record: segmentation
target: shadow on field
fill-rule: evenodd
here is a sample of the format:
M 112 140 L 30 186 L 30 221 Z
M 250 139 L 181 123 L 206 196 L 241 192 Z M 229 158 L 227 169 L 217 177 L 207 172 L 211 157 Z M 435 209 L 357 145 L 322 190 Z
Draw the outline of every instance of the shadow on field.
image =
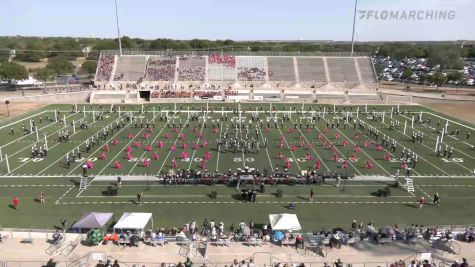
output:
M 79 188 L 80 184 L 79 182 L 73 179 L 70 179 L 70 183 L 71 181 L 75 187 L 78 188 Z
M 408 203 L 405 204 L 403 205 L 409 207 L 414 208 L 418 208 L 418 205 L 416 204 L 406 204 Z
M 244 201 L 243 196 L 242 198 L 241 194 L 233 194 L 231 195 L 234 200 L 243 201 Z

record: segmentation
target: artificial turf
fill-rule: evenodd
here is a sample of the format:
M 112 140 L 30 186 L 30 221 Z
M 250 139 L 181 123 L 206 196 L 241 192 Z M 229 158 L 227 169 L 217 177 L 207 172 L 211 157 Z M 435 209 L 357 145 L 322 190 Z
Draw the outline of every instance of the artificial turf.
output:
M 399 106 L 401 113 L 395 113 L 397 106 L 350 106 L 274 104 L 270 105 L 258 104 L 195 104 L 123 105 L 112 107 L 108 105 L 78 105 L 77 109 L 69 105 L 51 105 L 0 124 L 0 141 L 2 157 L 0 164 L 0 225 L 6 227 L 51 228 L 59 223 L 60 218 L 67 217 L 71 223 L 87 211 L 113 211 L 117 218 L 125 211 L 148 211 L 154 213 L 155 225 L 166 226 L 179 226 L 192 219 L 200 221 L 211 218 L 237 224 L 241 220 L 266 223 L 268 213 L 296 212 L 304 228 L 311 230 L 325 226 L 346 226 L 354 219 L 364 221 L 372 219 L 378 224 L 459 224 L 474 223 L 473 197 L 475 154 L 473 137 L 465 137 L 475 128 L 471 124 L 420 106 Z M 416 188 L 413 194 L 400 187 L 391 189 L 391 197 L 378 197 L 374 194 L 387 185 L 370 182 L 348 182 L 345 187 L 335 187 L 333 182 L 323 186 L 314 186 L 316 198 L 314 203 L 308 203 L 309 186 L 268 186 L 265 193 L 258 195 L 257 203 L 243 203 L 234 187 L 221 186 L 163 186 L 153 179 L 155 175 L 168 173 L 172 167 L 172 159 L 176 157 L 178 168 L 221 173 L 246 166 L 263 171 L 284 170 L 285 162 L 277 157 L 280 151 L 293 165 L 288 171 L 296 175 L 303 170 L 313 170 L 317 159 L 321 161 L 321 171 L 353 176 L 394 176 L 402 163 L 399 158 L 403 148 L 413 150 L 418 156 L 418 163 L 412 174 Z M 251 121 L 249 136 L 260 142 L 262 149 L 248 153 L 226 151 L 217 145 L 217 141 L 227 128 L 230 136 L 245 139 L 245 128 L 233 128 L 230 121 L 237 122 L 240 116 L 244 125 L 249 125 L 252 114 L 256 113 L 263 126 L 257 136 L 253 133 L 257 123 Z M 102 195 L 110 183 L 102 181 L 93 181 L 87 190 L 78 190 L 79 178 L 82 174 L 82 166 L 87 159 L 93 161 L 95 167 L 87 172 L 89 177 L 127 175 L 151 177 L 149 181 L 124 182 L 116 198 Z M 131 111 L 137 119 L 138 127 L 132 122 L 125 122 L 125 128 L 116 129 L 87 153 L 84 146 L 85 140 L 99 133 L 108 125 L 114 125 L 116 119 Z M 396 152 L 390 152 L 393 159 L 389 161 L 384 158 L 387 149 L 376 151 L 375 138 L 369 136 L 368 127 L 374 127 L 398 143 Z M 458 135 L 444 135 L 444 143 L 455 149 L 451 158 L 436 157 L 434 150 L 437 135 L 449 120 L 449 133 L 460 128 Z M 416 204 L 418 197 L 424 196 L 429 200 L 437 191 L 443 201 L 440 207 L 429 205 L 420 211 Z M 48 156 L 40 159 L 31 159 L 31 147 L 44 145 L 45 134 L 48 142 Z M 65 154 L 80 147 L 82 157 L 68 168 L 65 162 Z M 343 127 L 346 116 L 360 119 L 365 125 L 365 129 L 354 129 L 351 122 Z M 22 126 L 29 127 L 31 118 L 39 128 L 39 134 L 22 134 Z M 424 133 L 423 144 L 413 143 L 410 136 L 414 130 Z M 58 142 L 58 131 L 69 130 L 70 137 L 68 142 Z M 334 152 L 323 146 L 322 140 L 335 143 L 335 152 L 340 160 L 334 161 Z M 342 161 L 352 154 L 356 154 L 358 160 L 350 161 L 348 169 L 342 169 Z M 144 191 L 144 204 L 140 207 L 134 203 L 136 193 Z M 373 112 L 385 112 L 385 121 L 374 121 L 371 117 Z M 8 206 L 15 195 L 21 199 L 18 211 Z M 291 117 L 281 125 L 274 126 L 273 118 L 281 119 L 285 113 Z M 314 113 L 322 117 L 307 129 L 307 122 Z M 188 159 L 181 160 L 182 142 L 187 144 Z M 43 205 L 36 201 L 40 192 L 46 193 L 47 203 Z M 146 144 L 152 144 L 152 150 L 159 156 L 158 160 L 152 160 L 152 152 L 145 151 Z M 204 170 L 201 162 L 208 150 L 212 155 Z M 140 122 L 155 121 L 153 129 L 140 127 Z M 413 115 L 416 119 L 421 110 L 424 123 L 411 123 Z M 100 158 L 107 142 L 110 148 L 105 161 Z M 196 111 L 199 118 L 196 122 L 189 119 L 189 111 Z M 164 116 L 176 123 L 176 129 L 167 127 Z M 79 129 L 80 120 L 88 121 L 89 129 Z M 127 161 L 125 149 L 132 147 L 132 159 Z M 92 119 L 93 112 L 103 112 L 103 119 Z M 211 125 L 212 120 L 220 121 L 217 134 Z M 142 158 L 150 158 L 150 168 L 143 167 Z M 339 121 L 340 126 L 325 131 L 326 126 Z M 288 210 L 289 201 L 297 203 L 297 210 Z M 400 122 L 399 130 L 389 129 L 391 123 Z M 275 196 L 277 189 L 282 189 L 284 193 L 282 199 Z M 113 168 L 117 160 L 123 165 L 122 169 Z M 217 191 L 217 199 L 209 198 L 212 191 Z M 166 145 L 159 149 L 157 143 L 160 139 Z M 355 145 L 362 147 L 362 152 L 355 153 Z M 207 117 L 207 128 L 202 122 L 205 113 Z M 193 145 L 198 141 L 201 147 L 196 151 Z M 170 149 L 173 144 L 179 145 L 175 152 Z M 204 139 L 208 141 L 208 148 L 202 147 Z M 181 141 L 178 133 L 184 133 L 185 139 Z M 268 139 L 268 146 L 262 147 L 264 139 Z M 60 111 L 57 123 L 54 111 Z M 367 170 L 367 161 L 375 166 Z M 350 142 L 346 147 L 341 144 L 343 140 Z M 293 143 L 297 148 L 294 152 L 290 148 Z M 149 139 L 144 138 L 144 133 L 150 133 Z M 119 141 L 118 145 L 111 144 L 114 139 Z M 365 141 L 372 145 L 364 149 Z M 407 125 L 405 135 L 403 130 L 405 121 Z M 227 114 L 228 120 L 222 119 L 223 114 Z M 71 127 L 74 119 L 76 131 Z M 134 146 L 140 140 L 141 147 Z M 312 160 L 306 160 L 308 152 Z M 61 120 L 66 117 L 66 126 Z M 265 130 L 269 119 L 269 130 Z

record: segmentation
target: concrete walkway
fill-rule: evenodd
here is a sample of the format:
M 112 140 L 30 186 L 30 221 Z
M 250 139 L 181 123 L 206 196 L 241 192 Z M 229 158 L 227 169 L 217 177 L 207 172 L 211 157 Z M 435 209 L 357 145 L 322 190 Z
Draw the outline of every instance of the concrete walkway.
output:
M 257 266 L 269 265 L 271 262 L 304 263 L 308 266 L 323 266 L 324 262 L 333 263 L 339 258 L 345 263 L 351 263 L 356 266 L 381 266 L 400 260 L 405 260 L 407 265 L 413 259 L 420 259 L 423 252 L 432 251 L 432 255 L 437 266 L 443 261 L 450 262 L 456 259 L 460 261 L 464 256 L 471 264 L 475 263 L 475 243 L 472 244 L 457 242 L 460 246 L 460 255 L 453 254 L 431 249 L 429 243 L 412 245 L 397 242 L 386 245 L 377 245 L 370 243 L 362 243 L 356 248 L 349 246 L 344 246 L 340 248 L 327 249 L 327 256 L 323 257 L 312 253 L 307 253 L 301 249 L 297 250 L 292 247 L 282 247 L 267 243 L 260 247 L 249 247 L 239 243 L 233 243 L 228 247 L 218 247 L 210 245 L 207 252 L 207 260 L 199 253 L 191 258 L 195 264 L 206 263 L 210 266 L 219 266 L 230 265 L 234 259 L 241 260 L 248 260 L 253 257 Z M 125 247 L 112 244 L 93 246 L 78 245 L 68 257 L 59 255 L 51 256 L 46 253 L 50 245 L 44 237 L 34 239 L 33 244 L 21 243 L 24 238 L 9 238 L 0 243 L 0 261 L 7 262 L 6 267 L 19 267 L 40 266 L 45 263 L 51 258 L 58 262 L 58 266 L 68 266 L 82 262 L 84 266 L 94 266 L 100 258 L 113 260 L 118 259 L 122 266 L 132 267 L 135 263 L 137 267 L 144 266 L 157 266 L 161 263 L 176 263 L 185 261 L 186 249 L 182 248 L 176 244 L 168 244 L 164 246 L 153 247 L 140 243 L 139 247 Z M 67 239 L 72 240 L 76 237 L 70 235 Z

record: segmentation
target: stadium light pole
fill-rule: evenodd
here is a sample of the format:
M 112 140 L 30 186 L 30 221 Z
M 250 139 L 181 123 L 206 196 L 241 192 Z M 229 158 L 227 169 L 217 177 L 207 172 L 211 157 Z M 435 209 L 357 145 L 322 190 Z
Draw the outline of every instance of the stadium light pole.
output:
M 356 18 L 357 6 L 358 0 L 355 0 L 354 12 L 353 25 L 352 33 L 351 50 L 351 56 L 353 56 L 354 52 L 354 38 L 355 30 Z
M 121 40 L 120 33 L 119 24 L 118 9 L 117 0 L 115 0 L 115 7 L 116 19 L 117 33 L 119 45 L 119 55 L 122 56 L 122 51 Z

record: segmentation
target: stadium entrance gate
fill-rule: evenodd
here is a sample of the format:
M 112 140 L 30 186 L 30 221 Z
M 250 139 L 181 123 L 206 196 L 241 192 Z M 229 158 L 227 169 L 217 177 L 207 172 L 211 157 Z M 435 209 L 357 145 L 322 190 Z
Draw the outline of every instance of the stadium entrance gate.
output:
M 140 99 L 147 101 L 150 101 L 151 93 L 148 89 L 147 91 L 139 91 L 139 95 Z

